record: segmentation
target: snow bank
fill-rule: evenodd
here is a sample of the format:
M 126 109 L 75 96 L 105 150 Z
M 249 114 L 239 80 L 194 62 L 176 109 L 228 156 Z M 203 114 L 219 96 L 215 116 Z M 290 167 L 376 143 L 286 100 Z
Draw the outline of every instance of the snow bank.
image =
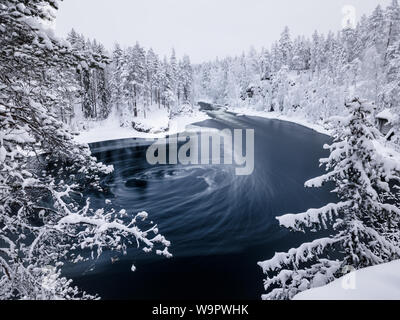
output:
M 127 127 L 132 126 L 133 121 L 137 127 L 140 128 L 138 131 L 151 133 L 155 133 L 155 134 L 167 131 L 169 127 L 169 112 L 165 109 L 154 108 L 148 112 L 147 117 L 142 116 L 132 119 L 128 119 L 131 121 L 127 125 Z
M 321 125 L 312 123 L 308 120 L 299 116 L 289 115 L 283 115 L 277 112 L 257 111 L 252 109 L 244 108 L 229 108 L 229 111 L 236 113 L 237 116 L 253 116 L 260 117 L 268 119 L 274 119 L 279 120 L 286 121 L 298 124 L 311 129 L 319 133 L 327 135 L 332 137 L 332 132 Z M 378 141 L 375 140 L 373 143 L 378 153 L 389 159 L 400 162 L 400 153 L 394 149 L 395 146 L 390 142 L 384 140 Z
M 399 163 L 400 163 L 400 154 L 396 149 L 395 151 L 395 147 L 391 142 L 387 141 L 378 141 L 374 140 L 373 144 L 378 153 L 388 160 L 395 161 Z
M 307 119 L 299 116 L 289 116 L 283 115 L 277 112 L 257 111 L 252 109 L 242 108 L 231 108 L 230 106 L 229 111 L 236 113 L 239 116 L 253 116 L 271 119 L 286 121 L 298 124 L 311 129 L 322 134 L 331 135 L 331 132 L 323 127 L 322 125 L 310 123 Z
M 186 131 L 190 126 L 191 124 L 207 120 L 209 117 L 205 113 L 195 110 L 191 114 L 177 116 L 170 120 L 167 112 L 161 110 L 158 112 L 150 113 L 146 119 L 142 118 L 131 119 L 150 129 L 148 133 L 138 131 L 131 128 L 120 126 L 120 120 L 118 117 L 112 116 L 105 120 L 96 122 L 90 125 L 88 130 L 80 133 L 75 139 L 78 143 L 91 143 L 105 141 L 134 138 L 143 138 L 148 139 L 162 138 L 167 135 L 174 134 Z
M 367 268 L 353 272 L 333 282 L 326 286 L 309 290 L 297 295 L 293 300 L 400 300 L 400 260 L 389 263 Z
M 398 116 L 393 113 L 392 112 L 390 109 L 385 109 L 377 115 L 376 118 L 379 119 L 387 120 L 390 123 L 396 123 L 398 120 Z

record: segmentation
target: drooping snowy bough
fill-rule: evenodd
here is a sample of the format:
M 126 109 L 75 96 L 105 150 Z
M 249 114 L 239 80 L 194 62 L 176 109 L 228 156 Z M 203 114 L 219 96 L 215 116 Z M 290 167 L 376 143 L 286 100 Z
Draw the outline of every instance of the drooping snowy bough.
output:
M 334 144 L 324 147 L 331 152 L 329 158 L 321 160 L 321 164 L 326 166 L 327 171 L 325 175 L 306 182 L 306 187 L 319 187 L 328 182 L 334 182 L 336 186 L 334 191 L 339 196 L 340 202 L 335 204 L 329 204 L 319 209 L 311 209 L 301 214 L 290 214 L 278 218 L 281 225 L 292 230 L 305 232 L 306 228 L 313 231 L 324 230 L 333 230 L 331 236 L 306 243 L 286 253 L 278 253 L 272 259 L 258 264 L 269 277 L 265 280 L 266 293 L 262 299 L 291 299 L 297 294 L 308 289 L 322 286 L 343 275 L 343 270 L 349 270 L 349 266 L 358 269 L 391 261 L 400 257 L 400 210 L 397 204 L 397 198 L 394 185 L 399 183 L 400 163 L 395 158 L 382 155 L 376 148 L 380 134 L 370 122 L 370 116 L 373 111 L 373 106 L 359 99 L 355 99 L 346 105 L 350 113 L 348 117 L 336 117 L 331 119 L 335 124 L 336 133 Z
M 73 287 L 71 281 L 61 276 L 61 268 L 66 261 L 76 262 L 97 257 L 106 249 L 125 253 L 128 246 L 134 245 L 141 246 L 145 252 L 156 251 L 158 255 L 171 256 L 168 250 L 170 243 L 158 233 L 158 227 L 149 223 L 145 231 L 139 228 L 147 218 L 147 214 L 143 212 L 130 219 L 124 211 L 117 212 L 112 209 L 92 210 L 89 199 L 81 199 L 82 186 L 95 188 L 101 192 L 100 176 L 111 173 L 113 168 L 98 163 L 91 155 L 88 146 L 75 144 L 72 135 L 58 118 L 56 112 L 63 103 L 62 88 L 76 71 L 85 68 L 101 68 L 107 61 L 106 57 L 93 55 L 89 59 L 73 51 L 69 45 L 56 38 L 44 25 L 54 18 L 53 13 L 58 7 L 57 0 L 32 0 L 28 1 L 4 0 L 0 2 L 0 299 L 89 299 L 96 298 Z M 60 80 L 67 81 L 60 84 Z

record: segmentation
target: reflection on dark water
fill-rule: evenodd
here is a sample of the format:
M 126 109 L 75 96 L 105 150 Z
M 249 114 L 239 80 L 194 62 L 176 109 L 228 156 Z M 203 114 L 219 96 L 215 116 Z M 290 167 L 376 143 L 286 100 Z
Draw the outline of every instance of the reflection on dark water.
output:
M 161 233 L 172 242 L 171 252 L 175 256 L 170 260 L 140 253 L 135 247 L 131 249 L 128 255 L 113 265 L 107 255 L 92 265 L 81 265 L 67 271 L 73 275 L 76 284 L 91 293 L 97 293 L 104 299 L 246 299 L 259 300 L 263 291 L 263 273 L 256 263 L 270 258 L 276 251 L 284 251 L 308 239 L 303 235 L 293 234 L 279 227 L 275 217 L 287 213 L 297 213 L 312 207 L 318 207 L 336 199 L 328 187 L 320 189 L 307 189 L 303 187 L 305 181 L 322 173 L 323 169 L 319 167 L 319 158 L 326 156 L 326 152 L 322 149 L 323 144 L 330 142 L 330 138 L 303 127 L 290 123 L 251 117 L 237 117 L 224 113 L 217 113 L 214 119 L 203 122 L 200 126 L 219 129 L 255 129 L 255 170 L 251 176 L 236 176 L 234 166 L 186 166 L 176 165 L 152 166 L 147 163 L 145 155 L 149 142 L 142 140 L 126 140 L 92 144 L 92 150 L 100 161 L 114 165 L 115 173 L 103 181 L 109 190 L 107 195 L 89 194 L 96 207 L 104 206 L 105 198 L 111 199 L 116 209 L 125 208 L 131 214 L 144 210 L 149 212 L 151 220 L 158 224 Z M 133 261 L 138 270 L 134 274 L 129 270 Z

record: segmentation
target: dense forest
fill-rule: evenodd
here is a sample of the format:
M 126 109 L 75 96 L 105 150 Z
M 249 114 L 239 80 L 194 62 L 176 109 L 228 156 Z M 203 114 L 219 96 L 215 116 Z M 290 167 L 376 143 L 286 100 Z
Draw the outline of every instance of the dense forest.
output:
M 106 50 L 102 44 L 95 40 L 91 41 L 72 29 L 67 38 L 73 51 L 84 57 L 89 57 L 94 55 L 104 57 L 103 64 L 101 69 L 90 68 L 84 64 L 78 68 L 76 72 L 68 77 L 62 77 L 66 82 L 65 86 L 65 106 L 59 110 L 61 119 L 66 123 L 75 124 L 82 119 L 101 120 L 106 119 L 113 111 L 120 118 L 122 125 L 129 125 L 129 121 L 139 116 L 146 118 L 149 114 L 150 107 L 155 106 L 166 109 L 173 114 L 176 107 L 180 105 L 193 102 L 192 88 L 193 72 L 190 58 L 186 55 L 179 61 L 173 49 L 170 57 L 161 59 L 152 49 L 146 50 L 138 43 L 134 46 L 123 49 L 117 43 L 111 53 Z

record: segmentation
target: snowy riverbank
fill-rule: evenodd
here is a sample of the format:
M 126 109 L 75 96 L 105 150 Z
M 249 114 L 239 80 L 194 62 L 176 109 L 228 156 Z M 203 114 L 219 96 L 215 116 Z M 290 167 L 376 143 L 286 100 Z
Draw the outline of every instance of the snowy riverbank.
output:
M 268 119 L 273 119 L 285 121 L 297 124 L 311 129 L 319 133 L 327 135 L 332 137 L 332 132 L 324 127 L 322 124 L 318 124 L 312 123 L 305 118 L 299 116 L 290 115 L 292 116 L 283 115 L 277 112 L 257 111 L 252 109 L 242 108 L 229 108 L 229 111 L 237 114 L 237 116 L 253 116 L 260 117 Z M 373 142 L 375 147 L 381 155 L 388 159 L 400 162 L 400 153 L 394 149 L 393 145 L 390 142 L 383 140 Z
M 204 121 L 211 118 L 204 112 L 195 110 L 193 113 L 189 114 L 180 115 L 170 120 L 167 113 L 162 109 L 158 112 L 152 112 L 147 119 L 139 118 L 140 123 L 151 129 L 148 133 L 144 132 L 140 132 L 132 128 L 125 127 L 121 127 L 119 118 L 112 116 L 105 120 L 89 124 L 89 129 L 81 132 L 75 139 L 78 143 L 91 143 L 114 140 L 135 138 L 152 139 L 162 138 L 168 135 L 183 132 L 195 123 Z M 286 116 L 275 112 L 257 111 L 249 109 L 237 108 L 230 108 L 229 111 L 235 113 L 239 116 L 253 116 L 271 119 L 275 119 L 295 123 L 316 131 L 322 134 L 331 135 L 330 131 L 326 129 L 321 125 L 311 123 L 304 118 L 291 116 Z M 166 132 L 164 128 L 169 128 Z
M 320 124 L 314 124 L 310 122 L 306 119 L 302 117 L 298 116 L 289 116 L 283 115 L 277 112 L 257 111 L 252 109 L 244 108 L 231 108 L 230 106 L 229 111 L 236 113 L 239 116 L 243 115 L 246 116 L 253 116 L 260 117 L 268 119 L 274 119 L 279 120 L 286 121 L 298 124 L 316 131 L 322 134 L 331 135 L 331 132 L 325 128 Z
M 186 114 L 182 114 L 170 120 L 168 114 L 165 110 L 154 110 L 147 119 L 139 118 L 140 123 L 151 129 L 148 133 L 142 132 L 126 127 L 121 127 L 119 118 L 112 116 L 105 120 L 96 122 L 91 125 L 88 130 L 82 132 L 74 139 L 80 143 L 91 143 L 114 140 L 135 138 L 152 139 L 162 138 L 168 135 L 175 134 L 189 130 L 196 123 L 204 121 L 211 118 L 204 112 L 195 109 L 192 113 Z M 315 124 L 302 117 L 291 115 L 292 116 L 283 115 L 277 112 L 258 111 L 246 108 L 229 108 L 229 111 L 237 114 L 237 116 L 252 116 L 291 122 L 311 129 L 319 133 L 331 136 L 332 132 L 327 129 L 321 124 Z M 400 162 L 400 153 L 394 150 L 389 143 L 375 141 L 375 146 L 380 153 L 387 158 Z M 170 128 L 166 131 L 165 132 L 165 128 Z
M 113 116 L 103 121 L 99 121 L 95 123 L 87 130 L 80 133 L 75 139 L 78 143 L 91 143 L 123 139 L 138 138 L 151 139 L 162 138 L 168 135 L 184 132 L 186 130 L 195 123 L 207 120 L 210 117 L 205 113 L 197 110 L 192 113 L 177 116 L 172 119 L 171 120 L 166 112 L 151 113 L 147 119 L 140 119 L 140 122 L 152 129 L 147 133 L 138 131 L 132 128 L 125 127 L 121 127 L 119 118 Z M 165 128 L 169 128 L 166 132 Z

